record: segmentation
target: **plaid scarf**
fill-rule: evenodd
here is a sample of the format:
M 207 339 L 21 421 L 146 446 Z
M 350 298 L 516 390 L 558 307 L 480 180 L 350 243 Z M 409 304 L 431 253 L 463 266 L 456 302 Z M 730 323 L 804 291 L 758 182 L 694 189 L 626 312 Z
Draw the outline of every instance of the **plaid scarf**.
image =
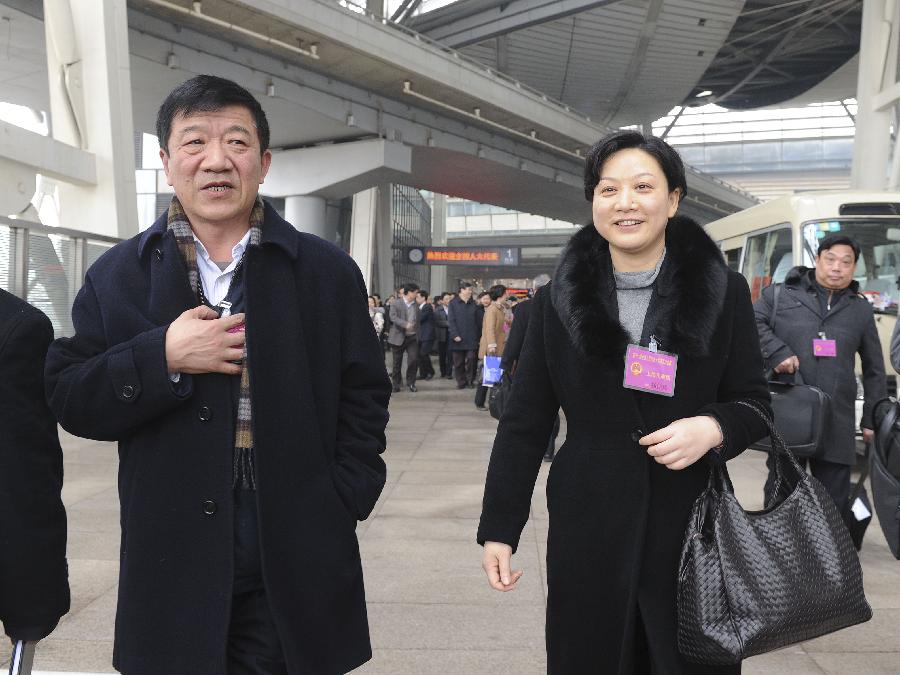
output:
M 233 460 L 233 487 L 245 489 L 256 489 L 253 455 L 253 443 L 252 430 L 249 363 L 247 345 L 245 340 L 240 383 L 240 389 L 235 427 L 236 433 Z M 168 212 L 168 230 L 173 233 L 187 271 L 191 290 L 200 302 L 200 276 L 197 263 L 197 252 L 191 225 L 177 197 L 173 196 Z M 250 235 L 248 247 L 259 245 L 264 214 L 264 205 L 258 197 L 250 215 Z

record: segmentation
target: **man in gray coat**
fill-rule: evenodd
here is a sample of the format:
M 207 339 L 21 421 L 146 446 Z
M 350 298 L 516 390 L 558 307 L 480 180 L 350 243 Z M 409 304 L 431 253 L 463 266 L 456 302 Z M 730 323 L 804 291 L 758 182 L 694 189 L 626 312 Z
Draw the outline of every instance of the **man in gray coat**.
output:
M 399 392 L 401 387 L 401 370 L 404 351 L 407 357 L 406 383 L 410 392 L 416 393 L 416 378 L 418 366 L 418 357 L 419 307 L 416 301 L 416 295 L 419 289 L 418 285 L 414 283 L 407 283 L 402 288 L 402 294 L 397 297 L 391 305 L 389 313 L 391 324 L 387 342 L 392 346 L 393 359 L 392 378 L 394 392 Z
M 831 396 L 831 402 L 822 445 L 815 458 L 809 460 L 810 470 L 824 485 L 841 511 L 849 499 L 851 469 L 855 463 L 855 407 L 857 384 L 854 371 L 856 354 L 860 355 L 865 402 L 860 426 L 866 443 L 874 436 L 872 415 L 874 404 L 886 395 L 885 369 L 872 306 L 858 291 L 859 285 L 853 278 L 860 252 L 858 244 L 846 235 L 834 234 L 821 239 L 814 268 L 796 267 L 788 273 L 778 298 L 778 305 L 775 309 L 775 330 L 771 328 L 774 299 L 774 286 L 766 287 L 755 305 L 756 322 L 766 368 L 780 374 L 800 373 L 804 382 L 818 387 Z M 773 478 L 771 465 L 766 494 L 772 489 Z

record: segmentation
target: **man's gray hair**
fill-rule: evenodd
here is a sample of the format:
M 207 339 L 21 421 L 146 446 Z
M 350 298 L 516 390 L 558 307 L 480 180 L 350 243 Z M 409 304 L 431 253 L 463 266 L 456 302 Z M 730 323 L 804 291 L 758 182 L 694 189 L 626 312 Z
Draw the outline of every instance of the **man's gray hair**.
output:
M 540 274 L 533 279 L 532 286 L 532 290 L 536 291 L 540 288 L 548 284 L 552 280 L 548 274 Z

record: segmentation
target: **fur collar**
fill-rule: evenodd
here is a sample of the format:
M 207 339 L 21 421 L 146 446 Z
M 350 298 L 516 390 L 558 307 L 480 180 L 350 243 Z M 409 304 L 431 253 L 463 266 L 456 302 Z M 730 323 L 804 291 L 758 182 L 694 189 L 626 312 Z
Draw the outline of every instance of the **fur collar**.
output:
M 657 281 L 655 294 L 648 313 L 656 323 L 654 330 L 662 349 L 683 356 L 703 356 L 708 354 L 712 337 L 724 303 L 728 271 L 719 248 L 696 222 L 684 216 L 677 216 L 669 220 L 666 231 L 667 254 Z M 590 223 L 572 237 L 562 254 L 551 287 L 551 301 L 578 351 L 591 360 L 621 360 L 630 338 L 619 320 L 614 278 L 608 243 Z

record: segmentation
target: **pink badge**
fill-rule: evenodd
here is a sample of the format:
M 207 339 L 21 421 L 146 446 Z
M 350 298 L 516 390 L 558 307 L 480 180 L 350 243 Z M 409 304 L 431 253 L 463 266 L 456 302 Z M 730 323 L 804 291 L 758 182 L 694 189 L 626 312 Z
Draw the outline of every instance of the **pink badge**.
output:
M 242 323 L 231 328 L 227 329 L 227 332 L 232 333 L 244 332 L 245 330 L 245 325 L 246 324 Z
M 815 339 L 813 342 L 813 348 L 814 356 L 819 357 L 837 357 L 836 341 L 832 339 Z
M 659 351 L 655 351 L 635 345 L 629 345 L 626 354 L 623 386 L 627 388 L 670 397 L 674 396 L 674 392 L 678 359 L 677 355 Z

